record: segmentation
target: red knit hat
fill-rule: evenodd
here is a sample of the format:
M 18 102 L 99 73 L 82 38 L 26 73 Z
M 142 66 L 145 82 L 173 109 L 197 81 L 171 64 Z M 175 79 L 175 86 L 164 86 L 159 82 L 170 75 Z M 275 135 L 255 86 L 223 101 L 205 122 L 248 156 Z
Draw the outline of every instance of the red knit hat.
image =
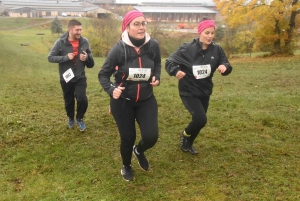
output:
M 215 29 L 216 29 L 216 28 L 215 24 L 213 20 L 203 20 L 205 21 L 201 21 L 198 25 L 198 34 L 199 34 L 204 30 L 207 28 L 212 27 Z
M 130 22 L 136 18 L 142 16 L 144 17 L 143 13 L 139 11 L 135 10 L 133 10 L 129 12 L 124 16 L 122 23 L 122 32 L 124 32 L 124 31 Z

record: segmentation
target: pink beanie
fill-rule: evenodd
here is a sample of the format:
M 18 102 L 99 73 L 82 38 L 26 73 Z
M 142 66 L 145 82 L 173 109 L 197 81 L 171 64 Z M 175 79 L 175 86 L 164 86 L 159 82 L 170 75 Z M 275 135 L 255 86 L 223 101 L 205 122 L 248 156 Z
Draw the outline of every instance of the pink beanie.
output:
M 136 18 L 142 16 L 144 17 L 143 13 L 139 11 L 135 10 L 133 10 L 129 12 L 124 16 L 122 23 L 122 32 L 124 32 L 124 31 L 130 22 Z
M 214 27 L 215 30 L 216 28 L 216 27 L 213 20 L 203 20 L 205 21 L 201 21 L 198 25 L 198 34 L 203 33 L 201 32 L 207 28 L 212 27 Z

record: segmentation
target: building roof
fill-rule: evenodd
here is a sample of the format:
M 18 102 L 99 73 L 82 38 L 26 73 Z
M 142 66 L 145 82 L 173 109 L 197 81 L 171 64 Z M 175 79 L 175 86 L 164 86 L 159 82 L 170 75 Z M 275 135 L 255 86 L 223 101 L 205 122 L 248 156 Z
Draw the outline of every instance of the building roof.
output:
M 190 1 L 184 0 L 115 0 L 115 3 L 118 4 L 128 4 L 145 5 L 150 4 L 155 5 L 153 4 L 162 5 L 166 5 L 166 4 L 170 5 L 170 4 L 174 5 L 178 4 L 177 5 L 187 6 L 190 5 L 207 6 L 215 6 L 215 2 L 212 1 L 214 0 L 188 0 Z
M 64 11 L 83 12 L 100 9 L 99 8 L 99 7 L 95 5 L 83 2 L 63 1 L 59 0 L 55 1 L 50 1 L 32 0 L 28 1 L 24 0 L 4 0 L 3 2 L 5 9 L 13 10 L 23 8 L 21 7 L 33 8 L 37 10 L 52 11 Z
M 54 7 L 71 6 L 71 7 L 82 6 L 82 2 L 76 2 L 58 1 L 42 1 L 34 0 L 30 1 L 18 0 L 13 1 L 11 0 L 5 0 L 7 1 L 3 1 L 3 3 L 5 6 L 6 7 L 26 6 L 29 7 L 50 7 L 48 6 Z
M 157 7 L 139 6 L 134 6 L 135 9 L 140 11 L 143 13 L 218 13 L 218 12 L 207 8 L 201 7 Z
M 21 6 L 17 7 L 10 8 L 10 10 L 33 10 L 34 8 L 25 7 Z

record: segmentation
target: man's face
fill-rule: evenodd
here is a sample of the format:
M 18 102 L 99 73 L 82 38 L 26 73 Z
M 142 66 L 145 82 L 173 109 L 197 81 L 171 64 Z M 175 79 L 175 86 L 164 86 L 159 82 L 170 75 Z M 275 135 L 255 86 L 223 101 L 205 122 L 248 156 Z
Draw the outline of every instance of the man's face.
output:
M 70 39 L 73 40 L 78 40 L 80 38 L 82 30 L 82 26 L 80 25 L 75 25 L 75 26 L 68 28 L 69 36 Z

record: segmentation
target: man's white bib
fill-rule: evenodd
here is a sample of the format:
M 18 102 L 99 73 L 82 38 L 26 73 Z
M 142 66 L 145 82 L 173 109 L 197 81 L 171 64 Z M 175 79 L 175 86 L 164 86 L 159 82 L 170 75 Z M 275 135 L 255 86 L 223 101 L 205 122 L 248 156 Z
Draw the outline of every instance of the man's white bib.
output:
M 74 79 L 74 74 L 71 68 L 68 69 L 68 70 L 63 73 L 63 77 L 67 84 L 73 77 Z

